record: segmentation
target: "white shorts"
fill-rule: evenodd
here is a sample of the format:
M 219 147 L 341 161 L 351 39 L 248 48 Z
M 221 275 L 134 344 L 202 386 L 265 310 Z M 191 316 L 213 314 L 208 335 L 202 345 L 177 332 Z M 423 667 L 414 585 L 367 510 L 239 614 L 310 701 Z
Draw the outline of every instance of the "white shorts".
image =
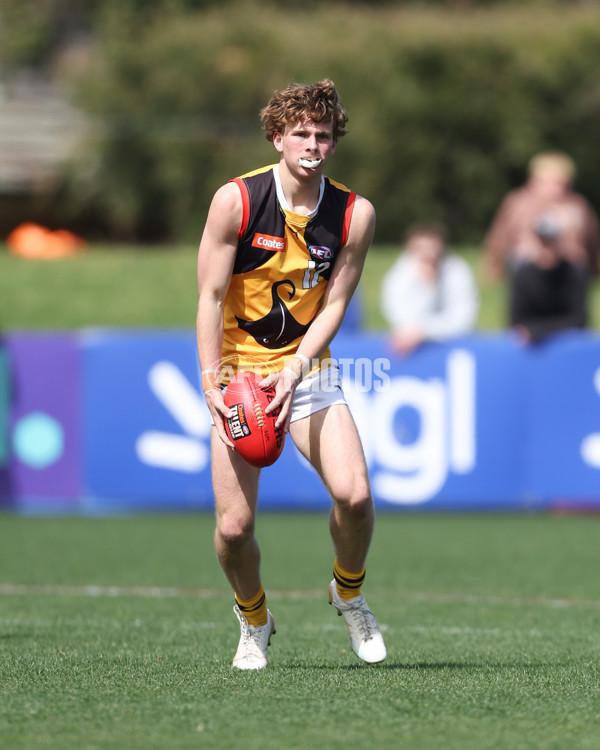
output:
M 291 422 L 307 417 L 319 411 L 334 405 L 347 403 L 342 390 L 341 379 L 338 365 L 333 365 L 303 379 L 296 389 L 292 403 Z M 211 424 L 215 423 L 211 414 Z
M 292 403 L 291 422 L 307 417 L 321 410 L 334 405 L 347 403 L 342 388 L 342 383 L 338 365 L 333 365 L 311 375 L 302 380 L 296 389 Z

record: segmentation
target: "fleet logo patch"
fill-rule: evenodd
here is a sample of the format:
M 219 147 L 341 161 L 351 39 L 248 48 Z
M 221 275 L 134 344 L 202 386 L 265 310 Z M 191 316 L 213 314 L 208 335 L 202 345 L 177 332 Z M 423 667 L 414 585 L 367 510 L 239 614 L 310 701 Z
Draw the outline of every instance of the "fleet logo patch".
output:
M 271 251 L 282 252 L 286 250 L 286 238 L 278 237 L 260 233 L 255 233 L 252 243 L 252 246 Z
M 250 435 L 251 431 L 248 425 L 246 417 L 243 403 L 238 403 L 229 408 L 234 409 L 234 416 L 227 419 L 232 439 L 237 440 Z
M 323 246 L 310 245 L 308 248 L 310 255 L 320 260 L 331 260 L 333 257 L 333 251 L 329 247 Z

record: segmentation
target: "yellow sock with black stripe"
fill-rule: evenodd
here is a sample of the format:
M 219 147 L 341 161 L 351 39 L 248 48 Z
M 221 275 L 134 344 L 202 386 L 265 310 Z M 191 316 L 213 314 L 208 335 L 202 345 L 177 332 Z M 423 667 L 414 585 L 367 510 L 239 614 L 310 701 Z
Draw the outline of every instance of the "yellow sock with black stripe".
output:
M 246 618 L 249 624 L 256 627 L 267 624 L 268 619 L 266 601 L 266 596 L 262 584 L 257 594 L 250 599 L 246 600 L 241 599 L 234 593 L 235 600 L 241 612 Z
M 337 591 L 341 599 L 348 600 L 361 595 L 361 587 L 365 578 L 365 567 L 358 573 L 349 572 L 340 566 L 336 557 L 334 564 L 333 573 L 336 584 Z

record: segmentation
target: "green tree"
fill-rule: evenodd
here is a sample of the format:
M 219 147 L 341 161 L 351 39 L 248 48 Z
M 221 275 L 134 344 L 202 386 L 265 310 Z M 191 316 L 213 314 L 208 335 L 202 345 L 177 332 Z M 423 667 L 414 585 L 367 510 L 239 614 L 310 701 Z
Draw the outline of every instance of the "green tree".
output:
M 212 193 L 226 179 L 276 159 L 259 128 L 258 112 L 273 91 L 292 81 L 313 81 L 328 76 L 337 83 L 350 114 L 350 135 L 342 141 L 332 169 L 334 176 L 374 201 L 378 214 L 378 241 L 396 241 L 411 221 L 437 218 L 449 224 L 454 241 L 479 241 L 504 193 L 523 179 L 527 160 L 538 150 L 557 147 L 571 153 L 579 165 L 578 187 L 599 207 L 600 189 L 595 173 L 600 147 L 596 134 L 600 110 L 600 89 L 595 64 L 600 52 L 600 10 L 595 4 L 551 2 L 433 2 L 411 3 L 349 2 L 315 7 L 281 2 L 170 0 L 110 0 L 73 3 L 45 0 L 45 8 L 79 7 L 79 28 L 87 29 L 92 41 L 87 64 L 69 72 L 68 66 L 60 68 L 78 105 L 89 115 L 89 138 L 68 170 L 61 199 L 73 218 L 119 238 L 198 240 Z M 41 60 L 55 42 L 28 42 L 29 60 Z M 17 0 L 6 0 L 7 7 L 17 8 Z

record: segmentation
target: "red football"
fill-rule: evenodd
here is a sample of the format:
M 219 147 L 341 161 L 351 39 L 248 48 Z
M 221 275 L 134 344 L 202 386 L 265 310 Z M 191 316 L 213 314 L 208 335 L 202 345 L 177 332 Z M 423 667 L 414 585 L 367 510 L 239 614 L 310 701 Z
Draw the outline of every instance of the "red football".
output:
M 276 428 L 275 423 L 280 410 L 265 415 L 265 409 L 275 396 L 275 388 L 261 389 L 258 384 L 262 378 L 251 371 L 240 371 L 230 381 L 225 391 L 224 404 L 234 411 L 234 415 L 225 421 L 226 430 L 239 454 L 249 463 L 257 467 L 264 467 L 273 464 L 281 454 L 284 444 L 285 435 L 282 428 Z

